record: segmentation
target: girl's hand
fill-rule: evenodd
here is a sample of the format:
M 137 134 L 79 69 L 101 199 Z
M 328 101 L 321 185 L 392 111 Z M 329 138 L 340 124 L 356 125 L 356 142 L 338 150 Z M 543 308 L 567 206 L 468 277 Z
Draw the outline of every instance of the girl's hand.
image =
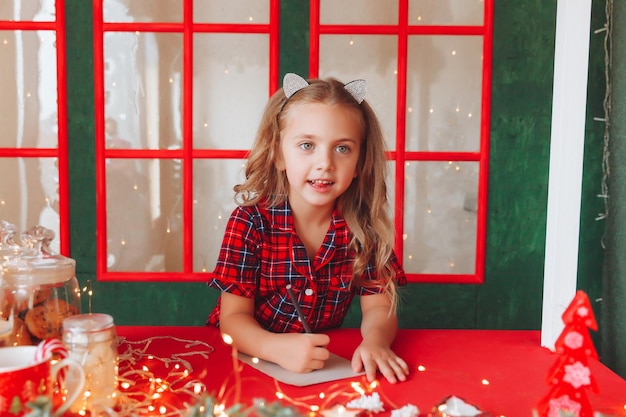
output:
M 280 343 L 280 352 L 276 352 L 277 363 L 282 367 L 290 371 L 298 373 L 306 373 L 314 370 L 323 368 L 330 355 L 330 351 L 326 348 L 330 340 L 329 335 L 320 334 L 286 333 L 286 334 L 275 335 L 281 338 Z
M 254 299 L 244 297 L 224 292 L 221 296 L 220 328 L 223 335 L 228 335 L 232 338 L 234 347 L 239 351 L 255 357 L 275 363 L 292 372 L 304 373 L 323 368 L 330 355 L 327 346 L 330 341 L 329 335 L 321 334 L 286 333 L 274 333 L 263 329 L 254 317 Z
M 399 381 L 405 381 L 409 372 L 409 368 L 405 361 L 394 353 L 391 349 L 373 344 L 369 344 L 364 341 L 358 346 L 353 355 L 352 360 L 352 367 L 355 372 L 360 372 L 365 371 L 368 381 L 373 382 L 376 378 L 377 369 L 386 378 L 388 382 L 394 384 Z

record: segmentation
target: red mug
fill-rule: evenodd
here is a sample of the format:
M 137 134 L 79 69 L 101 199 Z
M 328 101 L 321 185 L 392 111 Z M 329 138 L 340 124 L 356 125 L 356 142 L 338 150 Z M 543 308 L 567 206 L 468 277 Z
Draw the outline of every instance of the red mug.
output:
M 68 409 L 81 393 L 85 378 L 84 372 L 81 365 L 72 359 L 66 358 L 59 361 L 53 361 L 50 353 L 42 360 L 36 360 L 37 346 L 14 346 L 0 348 L 0 417 L 11 417 L 22 416 L 30 410 L 28 403 L 35 401 L 40 397 L 46 397 L 52 402 L 53 416 L 60 416 Z

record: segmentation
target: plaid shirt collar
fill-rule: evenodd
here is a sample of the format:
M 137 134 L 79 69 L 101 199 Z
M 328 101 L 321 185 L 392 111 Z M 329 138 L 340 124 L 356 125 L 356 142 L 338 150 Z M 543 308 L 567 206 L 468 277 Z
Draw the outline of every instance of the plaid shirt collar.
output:
M 266 218 L 272 226 L 285 232 L 290 232 L 295 233 L 295 228 L 292 210 L 288 200 L 286 200 L 279 205 L 273 206 L 260 205 L 260 211 Z M 339 230 L 343 228 L 347 228 L 347 224 L 339 212 L 339 210 L 335 207 L 332 214 L 331 223 L 335 230 Z
M 330 226 L 322 244 L 322 250 L 318 251 L 316 257 L 311 266 L 314 270 L 318 270 L 332 260 L 337 247 L 348 249 L 350 239 L 350 232 L 348 228 L 347 223 L 340 214 L 336 207 L 333 211 Z M 268 207 L 263 205 L 259 208 L 261 213 L 273 227 L 284 233 L 289 233 L 292 237 L 291 244 L 293 244 L 293 240 L 297 233 L 295 229 L 293 214 L 289 203 L 287 200 L 280 205 Z M 294 256 L 293 247 L 291 253 L 291 260 L 297 269 L 303 270 L 308 268 L 308 259 L 303 245 L 298 237 L 299 256 Z

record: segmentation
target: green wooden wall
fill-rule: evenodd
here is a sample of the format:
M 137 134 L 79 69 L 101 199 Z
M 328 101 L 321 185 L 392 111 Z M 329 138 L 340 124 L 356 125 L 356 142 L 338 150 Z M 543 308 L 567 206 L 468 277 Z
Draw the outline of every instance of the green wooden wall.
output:
M 495 0 L 492 115 L 486 276 L 484 285 L 409 284 L 405 289 L 400 311 L 402 327 L 433 328 L 540 329 L 541 321 L 549 153 L 556 3 L 534 0 Z M 111 313 L 118 324 L 171 325 L 202 325 L 218 294 L 201 283 L 98 283 L 95 273 L 95 209 L 93 64 L 91 3 L 83 0 L 66 0 L 67 24 L 70 176 L 71 202 L 71 256 L 76 259 L 78 277 L 83 285 L 91 279 L 94 292 L 91 302 L 93 311 Z M 596 196 L 600 190 L 603 124 L 593 121 L 593 116 L 603 116 L 604 80 L 603 35 L 591 35 L 590 71 L 582 210 L 579 273 L 579 288 L 586 290 L 592 301 L 601 296 L 602 252 L 600 241 L 605 224 L 594 220 L 604 205 Z M 281 5 L 281 73 L 289 71 L 306 74 L 308 66 L 307 38 L 308 14 L 306 2 L 295 0 L 282 0 Z M 592 29 L 604 26 L 604 1 L 594 1 Z M 345 326 L 359 326 L 358 305 L 354 305 Z M 594 305 L 598 316 L 600 306 Z

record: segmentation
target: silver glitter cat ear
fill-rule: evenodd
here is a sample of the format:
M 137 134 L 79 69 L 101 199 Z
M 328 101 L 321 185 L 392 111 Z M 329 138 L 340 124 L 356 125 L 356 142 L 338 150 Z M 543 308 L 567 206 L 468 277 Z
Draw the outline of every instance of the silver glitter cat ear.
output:
M 286 98 L 288 99 L 294 94 L 303 88 L 307 87 L 309 84 L 305 79 L 296 74 L 292 73 L 288 73 L 284 75 L 283 84 L 283 88 Z
M 293 73 L 288 73 L 284 75 L 283 84 L 283 90 L 287 99 L 300 90 L 310 85 L 305 79 L 298 75 Z M 360 105 L 365 97 L 367 90 L 367 84 L 365 80 L 361 79 L 357 79 L 344 85 L 344 87 L 353 97 Z
M 367 90 L 367 84 L 365 80 L 361 79 L 357 79 L 348 83 L 343 86 L 353 97 L 360 105 L 365 97 Z

